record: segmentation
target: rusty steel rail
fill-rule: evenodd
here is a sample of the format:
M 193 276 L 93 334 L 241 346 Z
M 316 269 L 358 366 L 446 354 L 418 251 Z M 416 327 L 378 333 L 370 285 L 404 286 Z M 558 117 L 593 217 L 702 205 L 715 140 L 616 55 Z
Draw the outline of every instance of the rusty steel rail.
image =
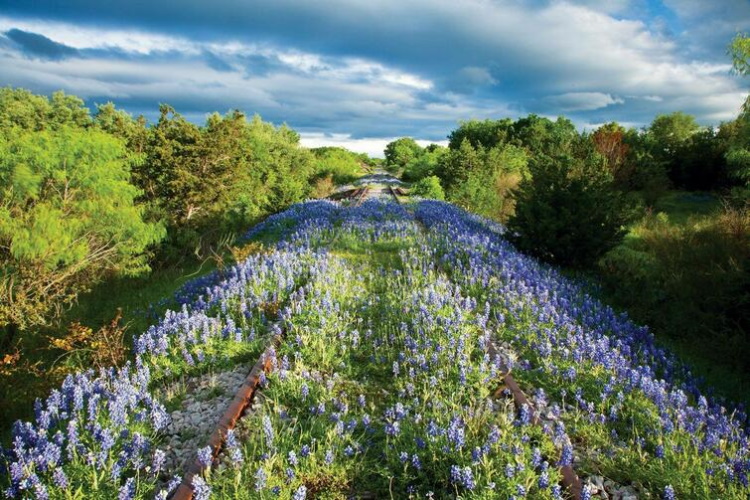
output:
M 212 463 L 216 461 L 222 449 L 226 439 L 227 431 L 234 428 L 245 410 L 250 406 L 259 387 L 261 374 L 271 372 L 273 368 L 274 351 L 278 346 L 285 331 L 280 335 L 275 336 L 247 375 L 243 384 L 238 390 L 229 406 L 224 412 L 210 438 L 208 444 L 212 451 Z M 200 476 L 207 468 L 196 458 L 186 471 L 181 483 L 175 492 L 169 498 L 173 500 L 192 500 L 194 492 L 192 483 L 195 476 Z
M 510 369 L 506 366 L 499 367 L 503 373 L 502 381 L 503 385 L 494 393 L 497 398 L 506 387 L 511 393 L 516 407 L 519 409 L 526 404 L 532 411 L 532 416 L 531 423 L 534 425 L 541 425 L 541 420 L 533 411 L 533 407 L 525 394 L 520 388 L 510 373 Z M 559 468 L 562 478 L 562 483 L 572 500 L 581 500 L 582 486 L 580 479 L 571 465 L 566 465 Z M 493 344 L 489 342 L 488 352 L 492 358 L 497 358 L 499 354 Z
M 357 190 L 352 197 L 353 201 L 353 206 L 358 206 L 362 204 L 366 199 L 369 192 L 370 188 L 365 185 Z
M 401 204 L 402 202 L 398 195 L 400 194 L 403 195 L 403 191 L 400 188 L 394 189 L 392 185 L 388 185 L 388 188 L 390 193 L 398 204 Z

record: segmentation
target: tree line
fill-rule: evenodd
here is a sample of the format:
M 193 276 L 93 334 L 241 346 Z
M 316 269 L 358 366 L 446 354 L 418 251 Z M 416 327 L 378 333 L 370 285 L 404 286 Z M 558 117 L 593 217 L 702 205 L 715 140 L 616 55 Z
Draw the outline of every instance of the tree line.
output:
M 80 294 L 106 278 L 146 274 L 154 266 L 168 266 L 190 258 L 202 258 L 216 242 L 289 205 L 314 195 L 326 196 L 335 181 L 355 177 L 368 158 L 337 148 L 310 150 L 299 146 L 300 135 L 286 125 L 277 126 L 235 110 L 223 115 L 212 113 L 201 126 L 188 121 L 169 105 L 160 105 L 158 121 L 150 124 L 143 116 L 135 117 L 109 103 L 97 106 L 93 114 L 80 98 L 57 91 L 50 98 L 21 89 L 0 88 L 0 327 L 4 333 L 0 342 L 6 348 L 19 331 L 35 328 L 53 319 Z

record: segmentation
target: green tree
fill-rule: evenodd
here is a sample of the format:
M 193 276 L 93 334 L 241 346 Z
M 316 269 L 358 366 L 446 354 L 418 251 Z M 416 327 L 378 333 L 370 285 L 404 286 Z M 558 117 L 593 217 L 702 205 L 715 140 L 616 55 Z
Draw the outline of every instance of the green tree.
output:
M 50 129 L 55 129 L 66 126 L 81 127 L 87 127 L 91 125 L 91 118 L 88 109 L 80 98 L 58 91 L 53 93 L 51 100 L 44 96 L 38 96 L 25 89 L 15 89 L 10 87 L 0 88 L 0 133 L 7 135 L 15 129 L 30 131 L 36 131 Z
M 743 104 L 739 117 L 734 124 L 732 137 L 725 155 L 729 177 L 741 186 L 736 190 L 734 197 L 744 201 L 750 200 L 750 93 Z M 734 71 L 739 75 L 746 76 L 750 75 L 750 37 L 739 33 L 730 44 L 729 51 L 732 58 Z
M 508 222 L 508 234 L 519 249 L 554 264 L 575 267 L 587 267 L 620 242 L 625 234 L 624 226 L 628 222 L 630 213 L 620 192 L 614 189 L 611 173 L 596 156 L 583 160 L 568 155 L 555 158 L 540 156 L 532 158 L 530 162 L 531 177 L 520 184 L 516 197 L 515 213 Z
M 100 131 L 62 127 L 58 130 L 29 133 L 15 133 L 0 143 L 0 294 L 0 323 L 6 331 L 6 345 L 18 330 L 25 330 L 46 322 L 95 282 L 108 275 L 135 275 L 148 271 L 147 249 L 163 237 L 163 227 L 143 221 L 143 209 L 134 202 L 140 192 L 129 182 L 129 173 L 122 142 Z
M 730 56 L 731 54 L 734 69 L 739 75 L 746 76 L 750 75 L 750 37 L 744 34 L 737 34 L 731 43 L 729 48 Z M 743 105 L 743 111 L 745 114 L 750 113 L 750 94 L 746 99 Z
M 448 135 L 450 149 L 459 149 L 464 139 L 468 140 L 470 144 L 474 147 L 482 146 L 488 149 L 504 143 L 507 141 L 512 123 L 512 119 L 507 118 L 500 120 L 471 120 L 461 122 L 459 127 Z
M 411 182 L 417 181 L 423 178 L 435 175 L 437 174 L 444 156 L 448 153 L 448 149 L 439 145 L 431 144 L 425 148 L 422 154 L 412 159 L 405 167 L 402 176 L 404 180 Z
M 441 185 L 438 177 L 434 176 L 429 176 L 421 179 L 413 184 L 410 190 L 410 194 L 426 198 L 440 200 L 445 200 L 445 194 Z
M 673 112 L 675 113 L 658 115 L 649 126 L 647 132 L 649 141 L 654 157 L 665 165 L 670 180 L 677 186 L 686 187 L 691 173 L 685 170 L 685 160 L 693 135 L 699 132 L 700 128 L 693 116 L 682 112 Z
M 402 137 L 387 144 L 384 152 L 386 169 L 395 172 L 405 168 L 408 163 L 419 156 L 423 150 L 412 137 Z

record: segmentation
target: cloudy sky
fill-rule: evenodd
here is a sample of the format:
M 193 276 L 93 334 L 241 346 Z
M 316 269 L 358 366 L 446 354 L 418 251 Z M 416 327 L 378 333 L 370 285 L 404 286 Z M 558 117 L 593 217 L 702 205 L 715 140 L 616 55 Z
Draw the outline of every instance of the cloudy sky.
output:
M 133 114 L 155 118 L 159 102 L 167 102 L 192 121 L 202 123 L 207 112 L 238 108 L 276 123 L 286 122 L 301 133 L 306 145 L 337 144 L 378 155 L 391 138 L 407 135 L 427 141 L 443 141 L 460 119 L 516 117 L 532 113 L 548 116 L 567 115 L 583 130 L 613 119 L 630 126 L 645 126 L 656 114 L 680 110 L 694 115 L 705 125 L 735 118 L 749 86 L 732 73 L 726 46 L 738 31 L 750 31 L 750 0 L 423 0 L 127 0 L 0 0 L 0 83 L 47 94 L 59 88 L 84 98 L 89 105 L 111 101 Z

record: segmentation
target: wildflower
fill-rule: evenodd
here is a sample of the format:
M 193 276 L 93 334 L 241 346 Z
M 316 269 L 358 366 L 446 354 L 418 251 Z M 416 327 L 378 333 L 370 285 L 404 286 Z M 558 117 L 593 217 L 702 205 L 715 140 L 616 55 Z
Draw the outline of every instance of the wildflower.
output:
M 118 500 L 130 500 L 134 498 L 136 494 L 136 490 L 135 479 L 131 477 L 127 479 L 126 483 L 119 489 Z
M 69 484 L 68 478 L 62 468 L 56 468 L 53 473 L 53 482 L 56 487 L 64 490 L 68 488 Z
M 267 476 L 265 472 L 262 467 L 257 469 L 255 476 L 255 491 L 261 491 L 266 486 Z
M 560 459 L 558 463 L 559 466 L 568 466 L 572 465 L 573 459 L 573 449 L 571 445 L 567 444 L 563 446 L 563 447 Z
M 293 500 L 305 500 L 307 494 L 307 490 L 306 486 L 302 485 L 294 492 L 292 499 Z
M 209 500 L 211 493 L 211 488 L 204 479 L 200 476 L 193 476 L 192 482 L 194 498 L 196 500 Z
M 213 461 L 213 452 L 211 446 L 206 446 L 206 447 L 199 449 L 197 453 L 198 462 L 200 463 L 202 467 L 206 468 L 211 466 Z
M 152 461 L 152 475 L 157 476 L 164 466 L 166 461 L 166 453 L 162 450 L 157 449 L 154 454 Z
M 266 443 L 269 448 L 273 448 L 274 438 L 274 432 L 272 424 L 270 419 L 268 415 L 264 415 L 263 420 L 263 428 L 265 436 Z
M 664 500 L 675 500 L 676 498 L 675 490 L 674 489 L 671 485 L 667 485 L 666 487 L 665 485 L 664 491 L 662 496 Z

